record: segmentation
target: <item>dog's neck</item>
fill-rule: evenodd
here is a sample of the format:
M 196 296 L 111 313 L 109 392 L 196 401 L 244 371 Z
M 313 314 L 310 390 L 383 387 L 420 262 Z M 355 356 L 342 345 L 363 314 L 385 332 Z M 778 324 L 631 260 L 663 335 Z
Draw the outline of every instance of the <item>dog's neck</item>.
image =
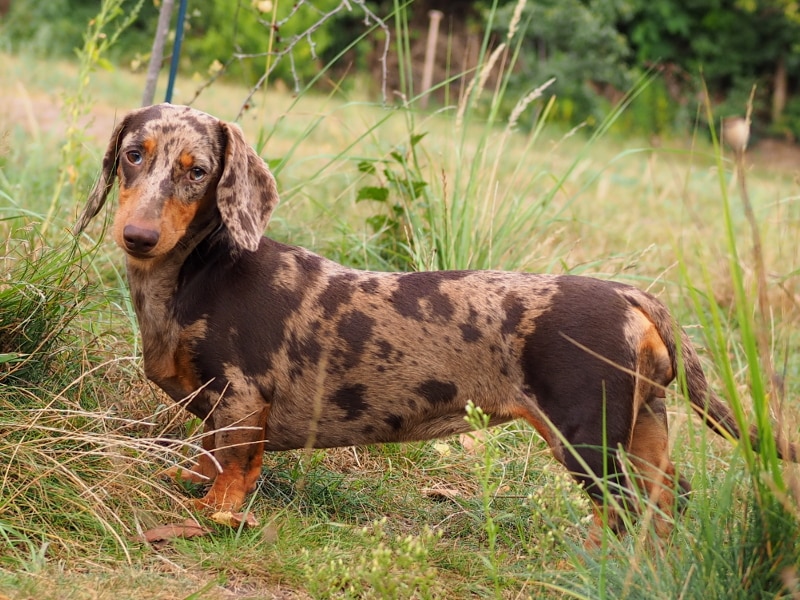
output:
M 169 365 L 178 343 L 180 328 L 173 316 L 172 304 L 180 270 L 181 262 L 170 260 L 160 260 L 158 264 L 151 264 L 128 257 L 127 264 L 128 280 L 133 304 L 137 317 L 142 341 L 145 372 L 152 379 L 170 371 Z
M 218 227 L 218 223 L 212 222 L 201 228 L 195 235 L 188 235 L 166 255 L 147 260 L 138 259 L 128 256 L 126 261 L 128 280 L 132 301 L 137 317 L 142 341 L 145 372 L 148 377 L 157 382 L 170 377 L 174 369 L 175 352 L 178 347 L 181 327 L 176 317 L 174 302 L 184 265 L 187 261 Z

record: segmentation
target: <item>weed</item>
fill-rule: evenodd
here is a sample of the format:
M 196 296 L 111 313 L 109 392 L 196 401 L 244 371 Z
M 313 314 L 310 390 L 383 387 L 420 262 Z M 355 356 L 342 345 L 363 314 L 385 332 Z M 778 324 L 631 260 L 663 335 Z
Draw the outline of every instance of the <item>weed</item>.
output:
M 13 232 L 0 259 L 0 264 L 6 265 L 0 287 L 0 385 L 26 385 L 41 381 L 71 366 L 64 358 L 69 355 L 67 349 L 75 343 L 70 338 L 69 326 L 85 309 L 90 287 L 83 271 L 81 254 L 73 243 L 57 248 L 46 248 L 33 231 L 18 230 Z
M 383 519 L 360 530 L 360 538 L 357 542 L 360 547 L 359 556 L 356 560 L 342 558 L 342 548 L 327 546 L 321 549 L 321 556 L 315 556 L 313 561 L 309 559 L 306 574 L 308 590 L 317 598 L 368 599 L 444 598 L 444 591 L 437 581 L 437 571 L 429 562 L 429 555 L 432 547 L 441 536 L 425 528 L 420 534 L 397 537 L 390 536 L 386 530 L 387 520 Z
M 408 153 L 413 153 L 416 146 L 425 136 L 425 134 L 410 135 L 408 151 L 398 149 L 390 152 L 390 160 L 381 159 L 361 161 L 358 165 L 359 171 L 378 179 L 378 185 L 360 187 L 357 194 L 356 202 L 367 200 L 382 203 L 387 211 L 370 216 L 366 220 L 376 237 L 374 242 L 385 262 L 396 270 L 407 271 L 414 266 L 414 240 L 411 236 L 410 221 L 414 218 L 411 213 L 422 212 L 423 218 L 430 213 L 419 207 L 424 190 L 429 184 L 420 178 L 420 173 L 413 171 L 408 162 Z M 426 238 L 430 233 L 430 222 L 421 232 Z
M 493 583 L 495 597 L 500 597 L 501 592 L 500 583 L 500 568 L 497 545 L 498 529 L 493 514 L 492 503 L 499 486 L 495 473 L 497 458 L 497 447 L 491 435 L 487 435 L 486 431 L 489 425 L 490 416 L 470 400 L 467 405 L 465 419 L 475 431 L 483 432 L 478 445 L 480 449 L 481 461 L 475 465 L 475 473 L 480 485 L 481 497 L 481 504 L 484 521 L 483 527 L 487 536 L 487 551 L 488 555 L 486 559 L 489 575 Z
M 535 490 L 527 496 L 525 506 L 530 510 L 531 518 L 527 523 L 529 528 L 541 534 L 531 542 L 528 551 L 534 555 L 555 556 L 564 555 L 575 543 L 582 543 L 582 538 L 593 519 L 591 502 L 584 490 L 580 489 L 570 475 L 563 470 L 547 474 L 546 481 L 540 481 Z

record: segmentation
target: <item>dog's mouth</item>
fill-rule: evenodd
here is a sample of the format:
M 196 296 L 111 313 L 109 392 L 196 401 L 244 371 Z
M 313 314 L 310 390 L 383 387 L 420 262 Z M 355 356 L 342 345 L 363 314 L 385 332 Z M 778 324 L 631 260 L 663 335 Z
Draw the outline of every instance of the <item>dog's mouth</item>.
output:
M 149 261 L 156 258 L 157 254 L 154 253 L 152 248 L 148 250 L 135 247 L 131 247 L 126 243 L 118 241 L 117 245 L 121 248 L 127 257 L 139 261 Z
M 153 254 L 134 251 L 125 248 L 123 249 L 128 257 L 133 258 L 137 260 L 144 261 L 150 260 L 154 258 Z

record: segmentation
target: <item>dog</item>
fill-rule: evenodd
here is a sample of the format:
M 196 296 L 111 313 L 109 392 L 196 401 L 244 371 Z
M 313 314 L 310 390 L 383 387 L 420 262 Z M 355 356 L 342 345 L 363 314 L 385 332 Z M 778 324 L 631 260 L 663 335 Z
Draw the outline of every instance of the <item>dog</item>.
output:
M 75 227 L 76 236 L 102 208 L 116 178 L 119 182 L 119 204 L 112 226 L 113 238 L 126 255 L 128 281 L 141 332 L 145 375 L 204 422 L 203 451 L 189 467 L 169 470 L 175 478 L 212 485 L 195 504 L 198 509 L 238 511 L 257 484 L 265 451 L 346 446 L 434 439 L 468 431 L 464 406 L 471 400 L 490 416 L 490 426 L 523 418 L 543 437 L 556 457 L 594 500 L 594 530 L 588 537 L 596 540 L 600 526 L 623 532 L 622 509 L 636 509 L 634 500 L 644 497 L 656 506 L 655 529 L 662 536 L 670 532 L 673 512 L 690 491 L 688 482 L 677 475 L 669 454 L 665 391 L 682 366 L 690 405 L 715 433 L 737 439 L 743 436 L 730 409 L 710 390 L 693 343 L 658 299 L 632 286 L 579 276 L 483 271 L 385 273 L 350 269 L 302 248 L 284 245 L 262 235 L 279 200 L 275 178 L 236 126 L 189 107 L 161 104 L 132 111 L 115 127 L 103 159 L 102 172 Z M 782 455 L 797 461 L 796 447 L 779 442 Z M 751 442 L 758 448 L 757 431 L 749 431 Z

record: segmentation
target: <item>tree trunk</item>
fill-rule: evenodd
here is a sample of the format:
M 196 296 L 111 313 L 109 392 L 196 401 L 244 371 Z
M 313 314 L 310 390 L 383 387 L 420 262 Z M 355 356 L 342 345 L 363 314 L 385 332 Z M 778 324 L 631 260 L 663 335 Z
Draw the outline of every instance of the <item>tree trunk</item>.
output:
M 142 106 L 147 106 L 152 105 L 158 78 L 158 75 L 161 68 L 165 43 L 168 32 L 174 4 L 174 0 L 162 0 L 156 32 L 153 43 L 148 69 L 145 88 L 142 100 Z
M 778 57 L 775 69 L 773 85 L 772 108 L 771 120 L 773 124 L 779 121 L 782 115 L 786 105 L 787 99 L 788 77 L 785 60 L 785 56 L 783 54 Z
M 444 15 L 441 11 L 435 10 L 428 11 L 429 21 L 430 19 L 424 60 L 422 80 L 420 95 L 421 93 L 420 105 L 422 109 L 426 109 L 430 98 L 429 91 L 432 85 L 434 68 L 440 23 Z

